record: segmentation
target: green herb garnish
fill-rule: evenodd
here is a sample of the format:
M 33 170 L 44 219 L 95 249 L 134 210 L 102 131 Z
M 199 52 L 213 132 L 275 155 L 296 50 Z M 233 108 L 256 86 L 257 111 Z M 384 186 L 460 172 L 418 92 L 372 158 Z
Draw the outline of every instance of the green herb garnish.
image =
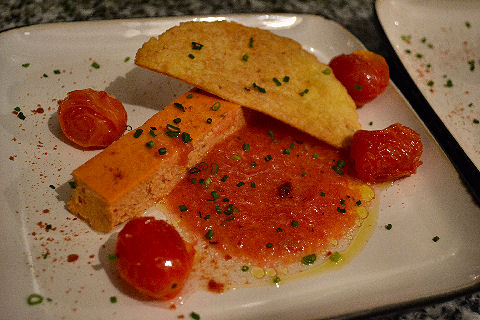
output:
M 309 254 L 311 255 L 304 256 L 301 261 L 303 265 L 309 265 L 313 264 L 316 260 L 317 257 L 316 254 Z

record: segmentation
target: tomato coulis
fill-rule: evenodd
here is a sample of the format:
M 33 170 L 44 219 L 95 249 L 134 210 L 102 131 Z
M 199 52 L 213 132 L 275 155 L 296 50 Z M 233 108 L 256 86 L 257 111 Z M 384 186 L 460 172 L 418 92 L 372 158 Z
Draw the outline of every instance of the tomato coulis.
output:
M 351 170 L 346 151 L 336 149 L 278 121 L 258 115 L 243 128 L 216 146 L 200 164 L 190 170 L 186 177 L 177 185 L 167 198 L 168 209 L 181 218 L 181 227 L 194 234 L 197 239 L 215 247 L 224 253 L 261 266 L 268 266 L 298 262 L 307 254 L 326 254 L 333 243 L 347 236 L 354 227 L 359 217 L 355 212 L 355 207 L 361 205 L 359 188 L 350 187 L 358 181 L 348 175 Z

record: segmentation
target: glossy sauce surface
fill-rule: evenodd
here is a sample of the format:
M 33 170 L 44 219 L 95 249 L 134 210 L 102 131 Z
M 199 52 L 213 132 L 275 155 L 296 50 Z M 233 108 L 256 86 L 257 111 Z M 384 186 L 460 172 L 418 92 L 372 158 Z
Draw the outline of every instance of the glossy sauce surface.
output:
M 175 187 L 166 200 L 169 210 L 179 215 L 181 226 L 194 233 L 199 241 L 204 241 L 224 252 L 226 256 L 234 256 L 261 266 L 270 266 L 301 261 L 302 257 L 313 253 L 328 255 L 330 248 L 350 233 L 360 219 L 357 210 L 363 205 L 360 192 L 362 184 L 349 175 L 350 166 L 345 152 L 338 150 L 294 129 L 267 117 L 256 115 L 245 127 L 214 148 L 202 163 L 191 169 L 186 178 Z

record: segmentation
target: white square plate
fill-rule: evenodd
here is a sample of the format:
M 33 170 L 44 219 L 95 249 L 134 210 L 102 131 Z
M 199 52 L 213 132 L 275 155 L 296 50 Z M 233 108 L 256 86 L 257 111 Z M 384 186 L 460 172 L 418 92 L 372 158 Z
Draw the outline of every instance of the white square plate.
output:
M 68 91 L 90 87 L 110 92 L 124 103 L 129 116 L 128 124 L 135 128 L 189 87 L 184 84 L 136 67 L 132 61 L 137 49 L 149 38 L 184 20 L 209 18 L 188 17 L 144 20 L 113 21 L 43 25 L 11 30 L 0 34 L 0 139 L 1 208 L 0 241 L 2 285 L 0 289 L 0 308 L 7 319 L 135 319 L 176 319 L 180 315 L 188 316 L 193 310 L 204 319 L 306 319 L 350 315 L 403 305 L 449 294 L 478 285 L 480 272 L 480 210 L 462 184 L 455 170 L 425 127 L 393 84 L 375 101 L 358 110 L 363 128 L 378 129 L 399 121 L 419 132 L 424 145 L 423 164 L 414 176 L 389 184 L 377 193 L 379 204 L 378 224 L 363 251 L 348 264 L 339 270 L 285 283 L 279 287 L 269 286 L 232 290 L 220 295 L 202 291 L 192 294 L 173 311 L 155 302 L 140 301 L 131 296 L 112 274 L 112 263 L 106 258 L 113 249 L 112 239 L 119 228 L 108 234 L 100 234 L 93 231 L 82 221 L 73 217 L 64 207 L 70 193 L 70 172 L 97 152 L 81 151 L 66 143 L 60 132 L 56 114 L 56 99 L 63 99 Z M 223 17 L 251 26 L 264 28 L 299 41 L 304 48 L 326 63 L 336 55 L 362 48 L 358 40 L 337 24 L 317 16 L 280 14 L 276 15 L 239 15 Z M 27 305 L 26 298 L 32 293 L 37 293 L 49 299 L 36 306 Z M 27 116 L 23 121 L 12 113 L 17 106 Z M 70 254 L 78 255 L 77 261 L 67 262 Z M 110 303 L 111 296 L 117 296 L 118 303 Z M 384 227 L 388 222 L 394 226 L 390 231 Z M 91 66 L 94 61 L 101 66 L 97 69 Z M 441 238 L 437 242 L 431 241 L 434 236 Z
M 385 32 L 396 53 L 413 80 L 433 109 L 474 164 L 480 171 L 480 92 L 478 88 L 480 84 L 480 3 L 476 0 L 451 1 L 447 0 L 401 0 L 379 0 L 376 4 L 378 17 Z

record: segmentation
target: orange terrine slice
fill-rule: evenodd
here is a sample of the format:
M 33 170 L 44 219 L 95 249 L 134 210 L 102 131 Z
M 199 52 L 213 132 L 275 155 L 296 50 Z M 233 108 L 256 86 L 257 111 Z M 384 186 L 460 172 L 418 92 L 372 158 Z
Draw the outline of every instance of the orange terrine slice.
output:
M 138 129 L 131 131 L 75 170 L 72 174 L 76 186 L 67 205 L 69 211 L 87 221 L 94 230 L 108 232 L 117 225 L 131 218 L 142 214 L 147 209 L 164 198 L 182 178 L 189 167 L 193 166 L 201 160 L 214 145 L 244 125 L 245 121 L 240 105 L 226 101 L 204 92 L 195 89 L 186 93 L 157 113 Z

